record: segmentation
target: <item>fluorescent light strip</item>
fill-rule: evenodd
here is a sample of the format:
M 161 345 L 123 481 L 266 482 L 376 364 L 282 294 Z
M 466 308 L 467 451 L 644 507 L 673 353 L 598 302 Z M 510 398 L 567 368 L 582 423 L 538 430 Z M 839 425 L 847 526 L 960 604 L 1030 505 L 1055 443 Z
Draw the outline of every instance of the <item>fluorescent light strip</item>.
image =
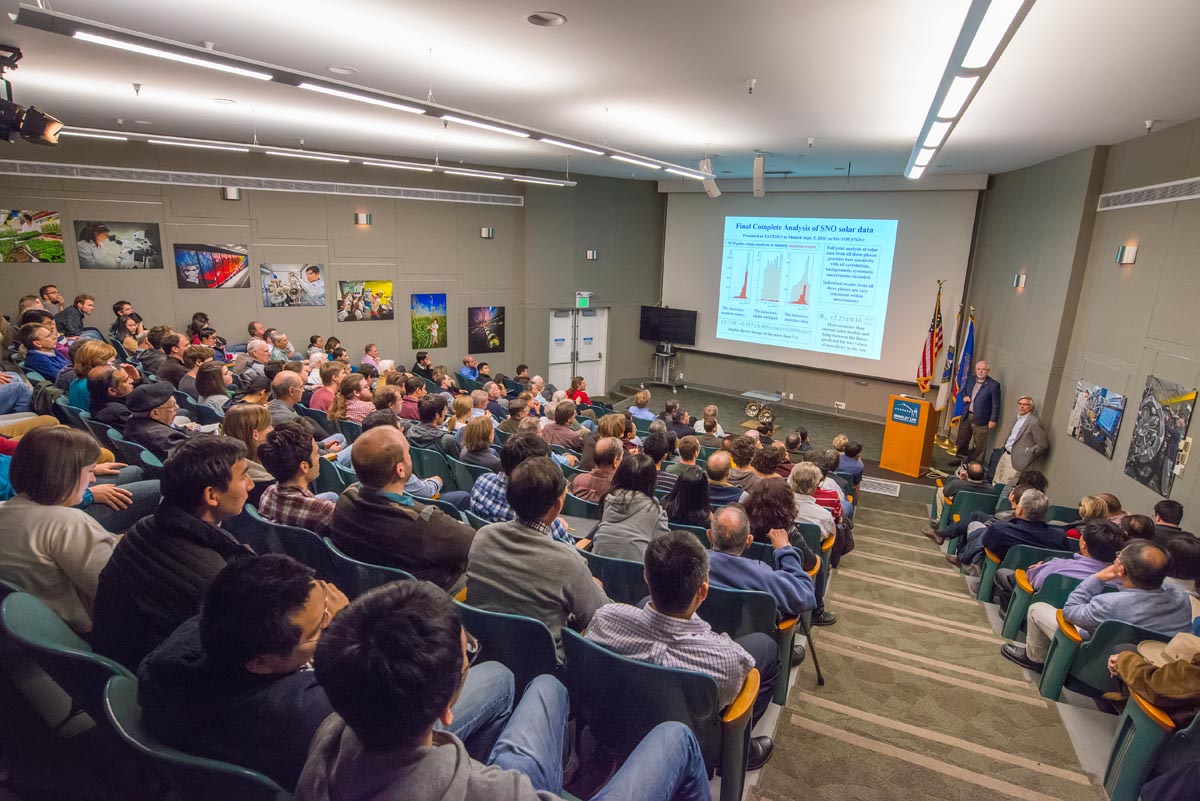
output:
M 157 139 L 146 140 L 151 144 L 174 146 L 223 151 L 249 153 L 249 148 L 243 147 L 220 145 L 192 142 Z
M 415 114 L 426 114 L 425 109 L 384 100 L 365 95 L 340 90 L 318 84 L 306 83 L 301 83 L 297 86 L 302 89 L 342 98 Z
M 928 148 L 936 148 L 940 146 L 951 126 L 951 122 L 934 122 L 931 126 L 929 132 L 924 141 L 923 147 Z
M 925 170 L 925 167 L 921 166 L 915 166 L 910 169 L 906 175 L 907 178 L 915 180 L 920 178 Z
M 600 156 L 604 155 L 603 151 L 550 138 L 538 138 L 541 142 L 590 154 Z
M 963 67 L 969 69 L 983 69 L 990 63 L 997 48 L 1024 4 L 1024 0 L 991 0 L 984 18 L 976 32 L 971 45 L 962 63 Z
M 370 161 L 365 161 L 362 163 L 366 166 L 381 167 L 419 172 L 430 173 L 434 172 L 433 167 L 425 167 Z
M 610 158 L 635 165 L 657 170 L 662 169 L 661 165 L 656 164 L 616 154 L 610 154 Z
M 459 170 L 443 169 L 444 174 L 467 177 L 478 178 L 484 178 L 494 180 L 504 180 L 504 176 L 464 171 Z
M 979 76 L 960 76 L 954 78 L 946 94 L 937 116 L 943 119 L 951 119 L 957 117 L 962 111 L 972 90 L 979 80 Z
M 289 152 L 272 150 L 267 152 L 267 155 L 306 159 L 330 162 L 345 163 L 349 163 L 349 158 L 327 156 L 297 152 Z
M 691 173 L 671 168 L 665 168 L 666 172 L 678 175 L 684 177 L 702 181 L 707 179 L 707 176 Z
M 128 141 L 128 137 L 119 135 L 94 133 L 66 130 L 60 131 L 60 136 L 72 136 L 84 138 L 119 141 Z
M 513 181 L 518 182 L 543 185 L 547 185 L 559 187 L 564 186 L 563 182 L 548 179 L 530 178 L 521 178 L 517 177 L 512 179 Z
M 271 80 L 275 77 L 271 74 L 247 69 L 178 53 L 172 51 L 153 48 L 121 40 L 97 35 L 84 31 L 76 31 L 72 37 L 80 40 L 146 55 L 239 75 L 260 80 Z
M 914 162 L 915 166 L 923 168 L 929 164 L 936 152 L 936 149 L 930 148 L 922 148 L 919 152 Z
M 452 115 L 442 115 L 440 119 L 447 121 L 479 128 L 522 138 L 529 138 L 530 134 L 526 132 L 515 130 Z

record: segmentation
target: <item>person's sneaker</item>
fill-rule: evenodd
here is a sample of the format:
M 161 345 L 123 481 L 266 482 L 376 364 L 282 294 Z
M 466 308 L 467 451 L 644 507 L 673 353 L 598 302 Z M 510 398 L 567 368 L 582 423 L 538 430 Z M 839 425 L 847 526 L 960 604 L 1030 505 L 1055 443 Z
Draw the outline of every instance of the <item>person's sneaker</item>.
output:
M 827 609 L 823 609 L 820 614 L 813 618 L 813 626 L 831 626 L 835 623 L 837 623 L 837 615 Z
M 940 547 L 946 542 L 946 538 L 940 535 L 931 528 L 922 532 L 927 537 Z
M 1002 646 L 1001 653 L 1005 658 L 1029 670 L 1040 673 L 1043 669 L 1044 663 L 1034 661 L 1028 657 L 1025 648 L 1012 644 L 1006 644 Z
M 760 769 L 768 762 L 773 753 L 774 744 L 772 738 L 768 736 L 751 737 L 749 748 L 747 770 L 752 771 Z
M 793 668 L 803 663 L 807 655 L 807 651 L 805 642 L 798 640 L 793 643 L 791 657 L 791 665 Z

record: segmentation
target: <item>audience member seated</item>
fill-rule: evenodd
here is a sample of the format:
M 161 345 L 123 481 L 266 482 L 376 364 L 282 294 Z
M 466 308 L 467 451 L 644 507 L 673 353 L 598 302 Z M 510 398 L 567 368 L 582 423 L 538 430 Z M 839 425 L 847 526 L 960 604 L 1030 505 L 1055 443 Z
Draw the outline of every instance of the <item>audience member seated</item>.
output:
M 1022 495 L 1011 520 L 994 522 L 990 525 L 977 524 L 978 528 L 972 529 L 968 526 L 969 532 L 963 545 L 956 556 L 946 556 L 952 564 L 975 566 L 983 560 L 985 549 L 990 551 L 1002 560 L 1011 546 L 1022 544 L 1040 548 L 1062 550 L 1068 550 L 1067 538 L 1060 527 L 1051 526 L 1044 520 L 1050 503 L 1044 494 L 1036 490 L 1026 490 Z
M 777 448 L 773 444 L 760 447 L 754 453 L 750 461 L 750 470 L 748 476 L 743 483 L 744 492 L 740 499 L 744 502 L 747 493 L 761 482 L 768 480 L 776 480 L 782 478 L 778 470 L 786 453 L 783 449 Z
M 126 399 L 126 405 L 130 413 L 122 433 L 125 438 L 146 448 L 161 460 L 165 460 L 173 449 L 194 436 L 194 431 L 174 427 L 174 422 L 179 411 L 179 405 L 173 394 L 172 386 L 164 382 L 143 384 L 133 389 Z
M 273 361 L 288 361 L 292 359 L 295 353 L 295 348 L 290 342 L 286 333 L 271 328 L 268 333 L 270 345 L 270 359 Z
M 576 421 L 576 410 L 574 404 L 570 402 L 560 403 L 554 409 L 554 422 L 547 425 L 542 429 L 542 435 L 549 444 L 562 446 L 578 452 L 582 451 L 583 441 L 580 432 L 570 425 Z
M 1078 507 L 1079 519 L 1063 524 L 1058 524 L 1067 531 L 1068 538 L 1079 539 L 1081 529 L 1088 523 L 1108 520 L 1107 504 L 1099 495 L 1081 497 Z
M 233 383 L 233 377 L 226 363 L 214 361 L 203 364 L 197 372 L 196 383 L 196 392 L 198 403 L 208 406 L 218 412 L 223 414 L 230 397 L 229 390 Z
M 529 404 L 527 400 L 518 397 L 512 400 L 508 401 L 508 413 L 506 419 L 499 424 L 497 430 L 510 435 L 515 433 L 521 421 L 529 415 Z
M 630 416 L 634 418 L 649 421 L 657 419 L 657 415 L 648 407 L 652 398 L 650 390 L 642 389 L 634 394 L 633 403 L 628 409 Z
M 1190 537 L 1195 539 L 1195 535 L 1183 530 L 1181 526 L 1184 510 L 1183 506 L 1177 501 L 1165 499 L 1156 503 L 1153 510 L 1155 527 L 1154 542 L 1161 547 L 1166 547 L 1171 539 L 1182 537 Z
M 719 410 L 717 406 L 713 404 L 709 404 L 705 406 L 701 418 L 693 420 L 693 429 L 696 435 L 701 435 L 707 430 L 705 423 L 711 420 L 714 424 L 714 428 L 710 433 L 717 439 L 718 445 L 708 447 L 719 447 L 719 441 L 726 433 L 717 420 Z
M 89 410 L 90 402 L 86 379 L 93 368 L 113 364 L 117 353 L 111 345 L 97 340 L 85 340 L 75 349 L 72 361 L 73 372 L 69 381 L 67 397 L 69 404 L 79 409 Z
M 276 425 L 258 449 L 258 456 L 266 469 L 276 479 L 276 483 L 267 487 L 257 505 L 263 517 L 273 522 L 306 529 L 322 536 L 328 535 L 336 501 L 324 495 L 319 497 L 309 491 L 309 485 L 319 476 L 319 449 L 308 428 L 302 420 L 293 420 Z
M 512 470 L 507 489 L 507 500 L 514 514 L 514 519 L 485 526 L 478 531 L 471 547 L 467 575 L 467 603 L 483 609 L 527 616 L 544 622 L 554 636 L 560 662 L 562 658 L 561 630 L 564 625 L 581 631 L 587 628 L 596 610 L 610 601 L 591 574 L 583 556 L 572 545 L 555 540 L 549 528 L 562 511 L 567 485 L 560 469 L 544 455 L 523 460 Z M 505 443 L 505 448 L 522 437 L 517 435 Z
M 248 498 L 248 502 L 257 506 L 266 489 L 275 482 L 274 478 L 259 461 L 258 449 L 273 429 L 269 413 L 264 406 L 253 404 L 236 404 L 230 407 L 221 425 L 221 434 L 239 440 L 246 449 L 246 457 L 247 473 L 253 485 Z
M 132 414 L 124 402 L 133 390 L 133 384 L 126 370 L 105 365 L 93 368 L 87 375 L 88 403 L 87 408 L 93 420 L 109 426 L 123 433 L 125 423 Z
M 244 362 L 239 356 L 238 362 L 241 366 L 243 380 L 259 376 L 266 377 L 265 367 L 271 360 L 271 347 L 265 340 L 254 338 L 247 343 Z M 235 365 L 234 372 L 238 372 L 238 365 Z
M 958 467 L 953 478 L 937 489 L 935 493 L 935 506 L 933 519 L 937 522 L 941 519 L 945 505 L 953 502 L 953 498 L 958 492 L 963 491 L 986 493 L 992 491 L 994 486 L 987 478 L 987 469 L 980 461 L 968 461 Z
M 590 472 L 574 475 L 570 483 L 570 491 L 575 496 L 588 501 L 598 502 L 609 490 L 616 470 L 624 458 L 624 449 L 619 438 L 608 436 L 598 440 L 592 450 L 591 455 L 594 466 Z M 604 429 L 604 420 L 610 416 L 601 419 L 601 429 Z
M 420 421 L 407 430 L 408 439 L 412 446 L 441 453 L 454 458 L 460 458 L 461 450 L 453 435 L 445 430 L 444 425 L 446 417 L 447 405 L 445 398 L 438 394 L 431 394 L 422 398 L 418 405 Z
M 404 393 L 400 415 L 401 418 L 415 421 L 419 421 L 418 403 L 428 392 L 425 382 L 417 376 L 413 376 L 405 380 L 403 387 Z
M 817 565 L 818 557 L 805 540 L 797 525 L 798 509 L 797 500 L 789 482 L 760 482 L 751 492 L 744 508 L 749 518 L 751 533 L 755 541 L 770 544 L 770 532 L 774 529 L 783 529 L 788 532 L 788 541 L 800 556 L 801 566 L 807 572 Z M 812 617 L 812 625 L 827 626 L 837 623 L 837 615 L 825 610 L 823 594 L 827 588 L 818 586 L 816 590 L 818 594 L 816 609 Z
M 477 363 L 473 356 L 467 355 L 462 358 L 462 366 L 457 372 L 458 375 L 474 382 L 478 377 Z
M 432 475 L 426 480 L 414 473 L 409 478 L 404 489 L 405 494 L 418 500 L 437 498 L 465 510 L 469 507 L 470 493 L 463 491 L 443 491 L 443 480 L 440 476 Z M 400 419 L 393 409 L 377 410 L 365 418 L 362 425 L 364 432 L 378 426 L 384 425 L 404 431 Z M 338 452 L 336 458 L 337 463 L 349 470 L 353 470 L 352 444 Z
M 432 380 L 432 370 L 433 366 L 427 351 L 418 351 L 415 356 L 412 372 L 418 376 L 427 379 Z
M 188 368 L 184 364 L 182 359 L 184 351 L 188 344 L 183 335 L 176 333 L 170 333 L 162 338 L 160 347 L 165 357 L 155 374 L 160 381 L 169 382 L 173 388 L 178 388 L 179 381 L 186 373 Z
M 431 581 L 447 590 L 455 590 L 460 585 L 474 533 L 471 527 L 450 517 L 436 507 L 420 504 L 404 494 L 407 480 L 413 473 L 408 441 L 398 428 L 378 426 L 359 436 L 352 449 L 352 464 L 360 482 L 344 491 L 336 505 L 331 526 L 331 538 L 336 546 L 352 557 L 365 562 L 396 567 L 411 573 L 419 579 Z
M 692 436 L 687 436 L 680 440 L 676 448 L 679 453 L 679 462 L 669 462 L 665 467 L 666 471 L 674 476 L 680 476 L 690 467 L 698 467 L 695 460 L 700 454 L 700 440 Z
M 1177 586 L 1195 598 L 1200 598 L 1197 582 L 1200 578 L 1200 539 L 1193 537 L 1176 537 L 1169 539 L 1165 548 L 1169 556 L 1168 577 L 1164 583 Z
M 845 479 L 835 474 L 841 456 L 835 449 L 828 449 L 812 456 L 810 461 L 820 468 L 823 477 L 820 485 L 813 494 L 819 504 L 830 510 L 835 521 L 851 520 L 853 516 L 853 506 L 849 501 L 846 493 L 852 490 L 850 483 Z
M 178 388 L 194 399 L 199 397 L 196 381 L 200 368 L 205 364 L 214 360 L 215 353 L 212 348 L 204 345 L 189 345 L 183 352 L 183 363 L 187 371 L 179 380 Z
M 846 444 L 841 454 L 839 463 L 838 472 L 848 473 L 857 480 L 861 478 L 865 467 L 861 458 L 862 446 L 858 441 L 850 440 Z
M 147 349 L 138 352 L 138 360 L 143 371 L 149 373 L 157 375 L 159 369 L 167 357 L 161 348 L 163 339 L 173 331 L 170 326 L 161 325 L 150 328 L 147 334 L 146 341 Z
M 266 406 L 275 427 L 287 422 L 300 422 L 319 443 L 321 451 L 325 453 L 336 453 L 346 446 L 346 437 L 341 434 L 330 434 L 311 418 L 299 416 L 294 407 L 299 404 L 304 392 L 304 382 L 300 375 L 288 370 L 283 370 L 272 380 L 272 393 L 274 397 Z
M 643 453 L 624 457 L 615 473 L 608 492 L 601 499 L 601 520 L 592 533 L 592 552 L 601 556 L 642 562 L 647 545 L 654 539 L 665 535 L 669 531 L 667 514 L 655 497 L 656 480 L 658 473 L 651 458 Z
M 1084 579 L 1100 571 L 1112 563 L 1129 538 L 1118 525 L 1106 520 L 1091 521 L 1083 526 L 1079 542 L 1079 552 L 1068 558 L 1060 557 L 1037 563 L 1026 568 L 1027 579 L 1035 592 L 1040 589 L 1050 575 L 1061 575 L 1071 578 Z M 995 586 L 1001 608 L 1006 609 L 1015 587 L 1015 571 L 1005 568 L 997 571 L 995 577 Z M 1120 585 L 1119 578 L 1108 582 L 1115 587 Z
M 669 523 L 696 526 L 707 529 L 711 520 L 711 509 L 707 476 L 702 468 L 694 464 L 685 468 L 677 477 L 675 485 L 663 500 L 661 504 L 666 511 Z
M 484 417 L 478 417 L 471 420 L 465 428 L 462 441 L 462 450 L 459 457 L 465 463 L 483 467 L 494 472 L 500 469 L 500 460 L 498 455 L 492 448 L 495 436 L 495 429 L 491 420 Z
M 777 645 L 773 638 L 759 631 L 733 640 L 726 634 L 716 634 L 695 612 L 709 595 L 709 555 L 697 538 L 689 532 L 674 531 L 652 542 L 645 554 L 645 577 L 652 601 L 643 608 L 625 604 L 610 604 L 597 611 L 585 635 L 589 640 L 625 656 L 647 662 L 707 674 L 717 682 L 721 707 L 726 706 L 738 695 L 751 669 L 760 671 L 760 689 L 754 705 L 753 719 L 759 719 L 770 704 L 779 670 Z M 769 758 L 774 748 L 770 737 L 753 737 L 750 744 L 748 770 L 758 770 Z
M 643 441 L 642 452 L 653 461 L 657 473 L 656 480 L 656 490 L 669 491 L 674 487 L 677 480 L 676 475 L 663 469 L 667 466 L 666 458 L 670 452 L 670 446 L 667 438 L 664 434 L 656 432 L 648 435 Z
M 1168 714 L 1179 728 L 1186 727 L 1200 710 L 1200 638 L 1190 631 L 1174 635 L 1170 642 L 1144 641 L 1135 647 L 1121 647 L 1108 660 L 1110 674 L 1121 681 L 1121 690 L 1115 693 L 1105 693 L 1104 698 L 1110 701 L 1124 701 L 1130 693 L 1134 693 Z
M 793 494 L 796 510 L 794 520 L 798 523 L 816 524 L 820 529 L 823 540 L 836 531 L 836 521 L 831 511 L 826 507 L 818 503 L 815 496 L 823 479 L 821 469 L 811 462 L 802 462 L 794 467 L 788 479 L 788 486 Z
M 1191 603 L 1188 595 L 1176 586 L 1164 586 L 1169 561 L 1167 553 L 1152 542 L 1139 539 L 1125 544 L 1113 563 L 1084 580 L 1068 597 L 1062 609 L 1064 619 L 1076 627 L 1085 641 L 1105 620 L 1116 620 L 1170 635 L 1192 629 Z M 1058 628 L 1055 607 L 1039 601 L 1031 605 L 1027 617 L 1027 637 L 1025 648 L 1012 644 L 1005 644 L 1001 650 L 1003 656 L 1030 670 L 1041 671 L 1051 642 Z M 1115 593 L 1103 593 L 1105 584 L 1119 578 L 1124 589 Z M 1021 499 L 1024 503 L 1030 495 L 1028 491 Z
M 722 450 L 712 453 L 706 462 L 706 471 L 708 476 L 710 500 L 712 504 L 723 505 L 738 501 L 744 491 L 741 486 L 732 485 L 728 480 L 731 472 L 732 459 L 728 451 Z
M 502 420 L 508 416 L 508 411 L 507 404 L 505 400 L 505 394 L 501 385 L 493 381 L 490 381 L 483 386 L 483 391 L 487 393 L 488 397 L 487 410 L 493 416 Z
M 92 613 L 99 575 L 111 556 L 118 539 L 78 507 L 95 478 L 96 461 L 101 454 L 95 441 L 85 433 L 65 427 L 34 429 L 22 437 L 15 450 L 6 479 L 15 495 L 0 505 L 0 531 L 5 532 L 0 552 L 0 576 L 42 600 L 75 631 L 84 635 L 92 630 Z
M 332 411 L 329 415 L 329 419 L 344 419 L 361 425 L 362 420 L 369 414 L 376 410 L 371 383 L 360 370 L 360 373 L 348 375 L 339 386 L 339 397 L 334 400 Z
M 94 297 L 88 294 L 80 294 L 75 297 L 71 306 L 63 308 L 54 318 L 59 331 L 67 338 L 75 338 L 80 336 L 87 324 L 85 319 L 94 309 Z
M 450 401 L 445 425 L 446 430 L 454 434 L 457 442 L 461 442 L 462 431 L 469 421 L 475 418 L 475 409 L 470 395 L 459 395 Z M 419 399 L 414 407 L 414 420 L 419 421 Z
M 514 520 L 516 515 L 508 500 L 508 486 L 513 472 L 523 461 L 534 458 L 551 456 L 549 446 L 535 433 L 519 433 L 510 437 L 503 445 L 500 452 L 501 472 L 483 476 L 477 479 L 472 488 L 469 509 L 474 514 L 490 522 L 504 522 Z M 568 533 L 563 519 L 556 518 L 550 525 L 551 537 L 557 541 L 574 546 L 574 541 Z
M 1118 523 L 1127 513 L 1123 508 L 1119 499 L 1111 493 L 1100 493 L 1098 496 L 1105 502 L 1108 514 L 1108 519 Z
M 179 445 L 167 460 L 160 486 L 162 500 L 154 514 L 138 521 L 118 543 L 100 577 L 96 596 L 92 644 L 96 651 L 134 670 L 147 653 L 168 637 L 180 623 L 195 614 L 205 589 L 227 561 L 254 553 L 221 528 L 220 523 L 242 513 L 252 483 L 247 473 L 244 445 L 232 438 L 203 434 Z
M 49 381 L 53 381 L 61 370 L 70 365 L 70 361 L 57 351 L 57 335 L 49 328 L 39 323 L 29 323 L 22 326 L 17 338 L 26 349 L 25 369 L 36 372 Z
M 310 408 L 327 414 L 331 408 L 341 382 L 348 374 L 346 368 L 342 363 L 334 361 L 328 361 L 321 365 L 318 372 L 321 386 L 312 393 L 308 404 Z
M 1158 529 L 1153 520 L 1143 515 L 1125 515 L 1120 521 L 1121 530 L 1125 532 L 1126 539 L 1137 540 L 1152 540 Z
M 482 751 L 444 723 L 476 717 L 459 711 L 469 693 L 472 673 L 489 670 L 490 662 L 473 668 L 470 642 L 451 600 L 427 586 L 405 582 L 385 586 L 357 600 L 335 619 L 317 646 L 315 672 L 335 711 L 318 732 L 296 792 L 300 801 L 359 797 L 366 786 L 374 797 L 428 801 L 451 798 L 461 801 L 556 801 L 562 792 L 568 701 L 566 689 L 552 676 L 539 676 L 531 682 L 510 718 L 487 727 L 489 749 Z M 623 765 L 593 799 L 612 801 L 638 798 L 647 801 L 698 801 L 709 797 L 708 779 L 695 736 L 679 723 L 664 723 L 649 732 Z
M 720 427 L 715 418 L 698 421 L 697 425 L 701 427 L 696 436 L 700 446 L 707 448 L 720 448 L 722 445 L 722 440 L 716 433 Z
M 728 476 L 728 483 L 746 490 L 759 480 L 752 469 L 750 464 L 758 448 L 756 440 L 744 435 L 735 437 L 729 450 L 732 460 L 732 467 Z
M 797 427 L 794 431 L 785 438 L 785 447 L 789 455 L 789 460 L 796 465 L 805 460 L 805 455 L 812 452 L 812 448 L 807 430 L 802 427 Z

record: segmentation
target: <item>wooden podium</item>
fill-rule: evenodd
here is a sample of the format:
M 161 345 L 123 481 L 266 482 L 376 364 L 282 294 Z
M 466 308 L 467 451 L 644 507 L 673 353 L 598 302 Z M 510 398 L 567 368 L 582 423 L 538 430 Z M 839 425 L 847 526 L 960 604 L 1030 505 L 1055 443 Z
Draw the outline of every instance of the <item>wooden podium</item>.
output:
M 880 460 L 881 468 L 913 477 L 920 477 L 922 465 L 930 465 L 932 442 L 932 413 L 931 404 L 923 399 L 892 395 L 888 401 L 882 452 Z

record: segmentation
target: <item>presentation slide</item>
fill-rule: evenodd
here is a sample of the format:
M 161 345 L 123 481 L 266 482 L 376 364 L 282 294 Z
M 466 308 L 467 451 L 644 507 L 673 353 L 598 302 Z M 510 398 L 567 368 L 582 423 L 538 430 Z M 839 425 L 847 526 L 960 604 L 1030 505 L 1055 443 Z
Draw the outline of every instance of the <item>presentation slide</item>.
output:
M 881 356 L 898 225 L 897 220 L 725 216 L 715 337 L 721 339 L 875 360 Z

